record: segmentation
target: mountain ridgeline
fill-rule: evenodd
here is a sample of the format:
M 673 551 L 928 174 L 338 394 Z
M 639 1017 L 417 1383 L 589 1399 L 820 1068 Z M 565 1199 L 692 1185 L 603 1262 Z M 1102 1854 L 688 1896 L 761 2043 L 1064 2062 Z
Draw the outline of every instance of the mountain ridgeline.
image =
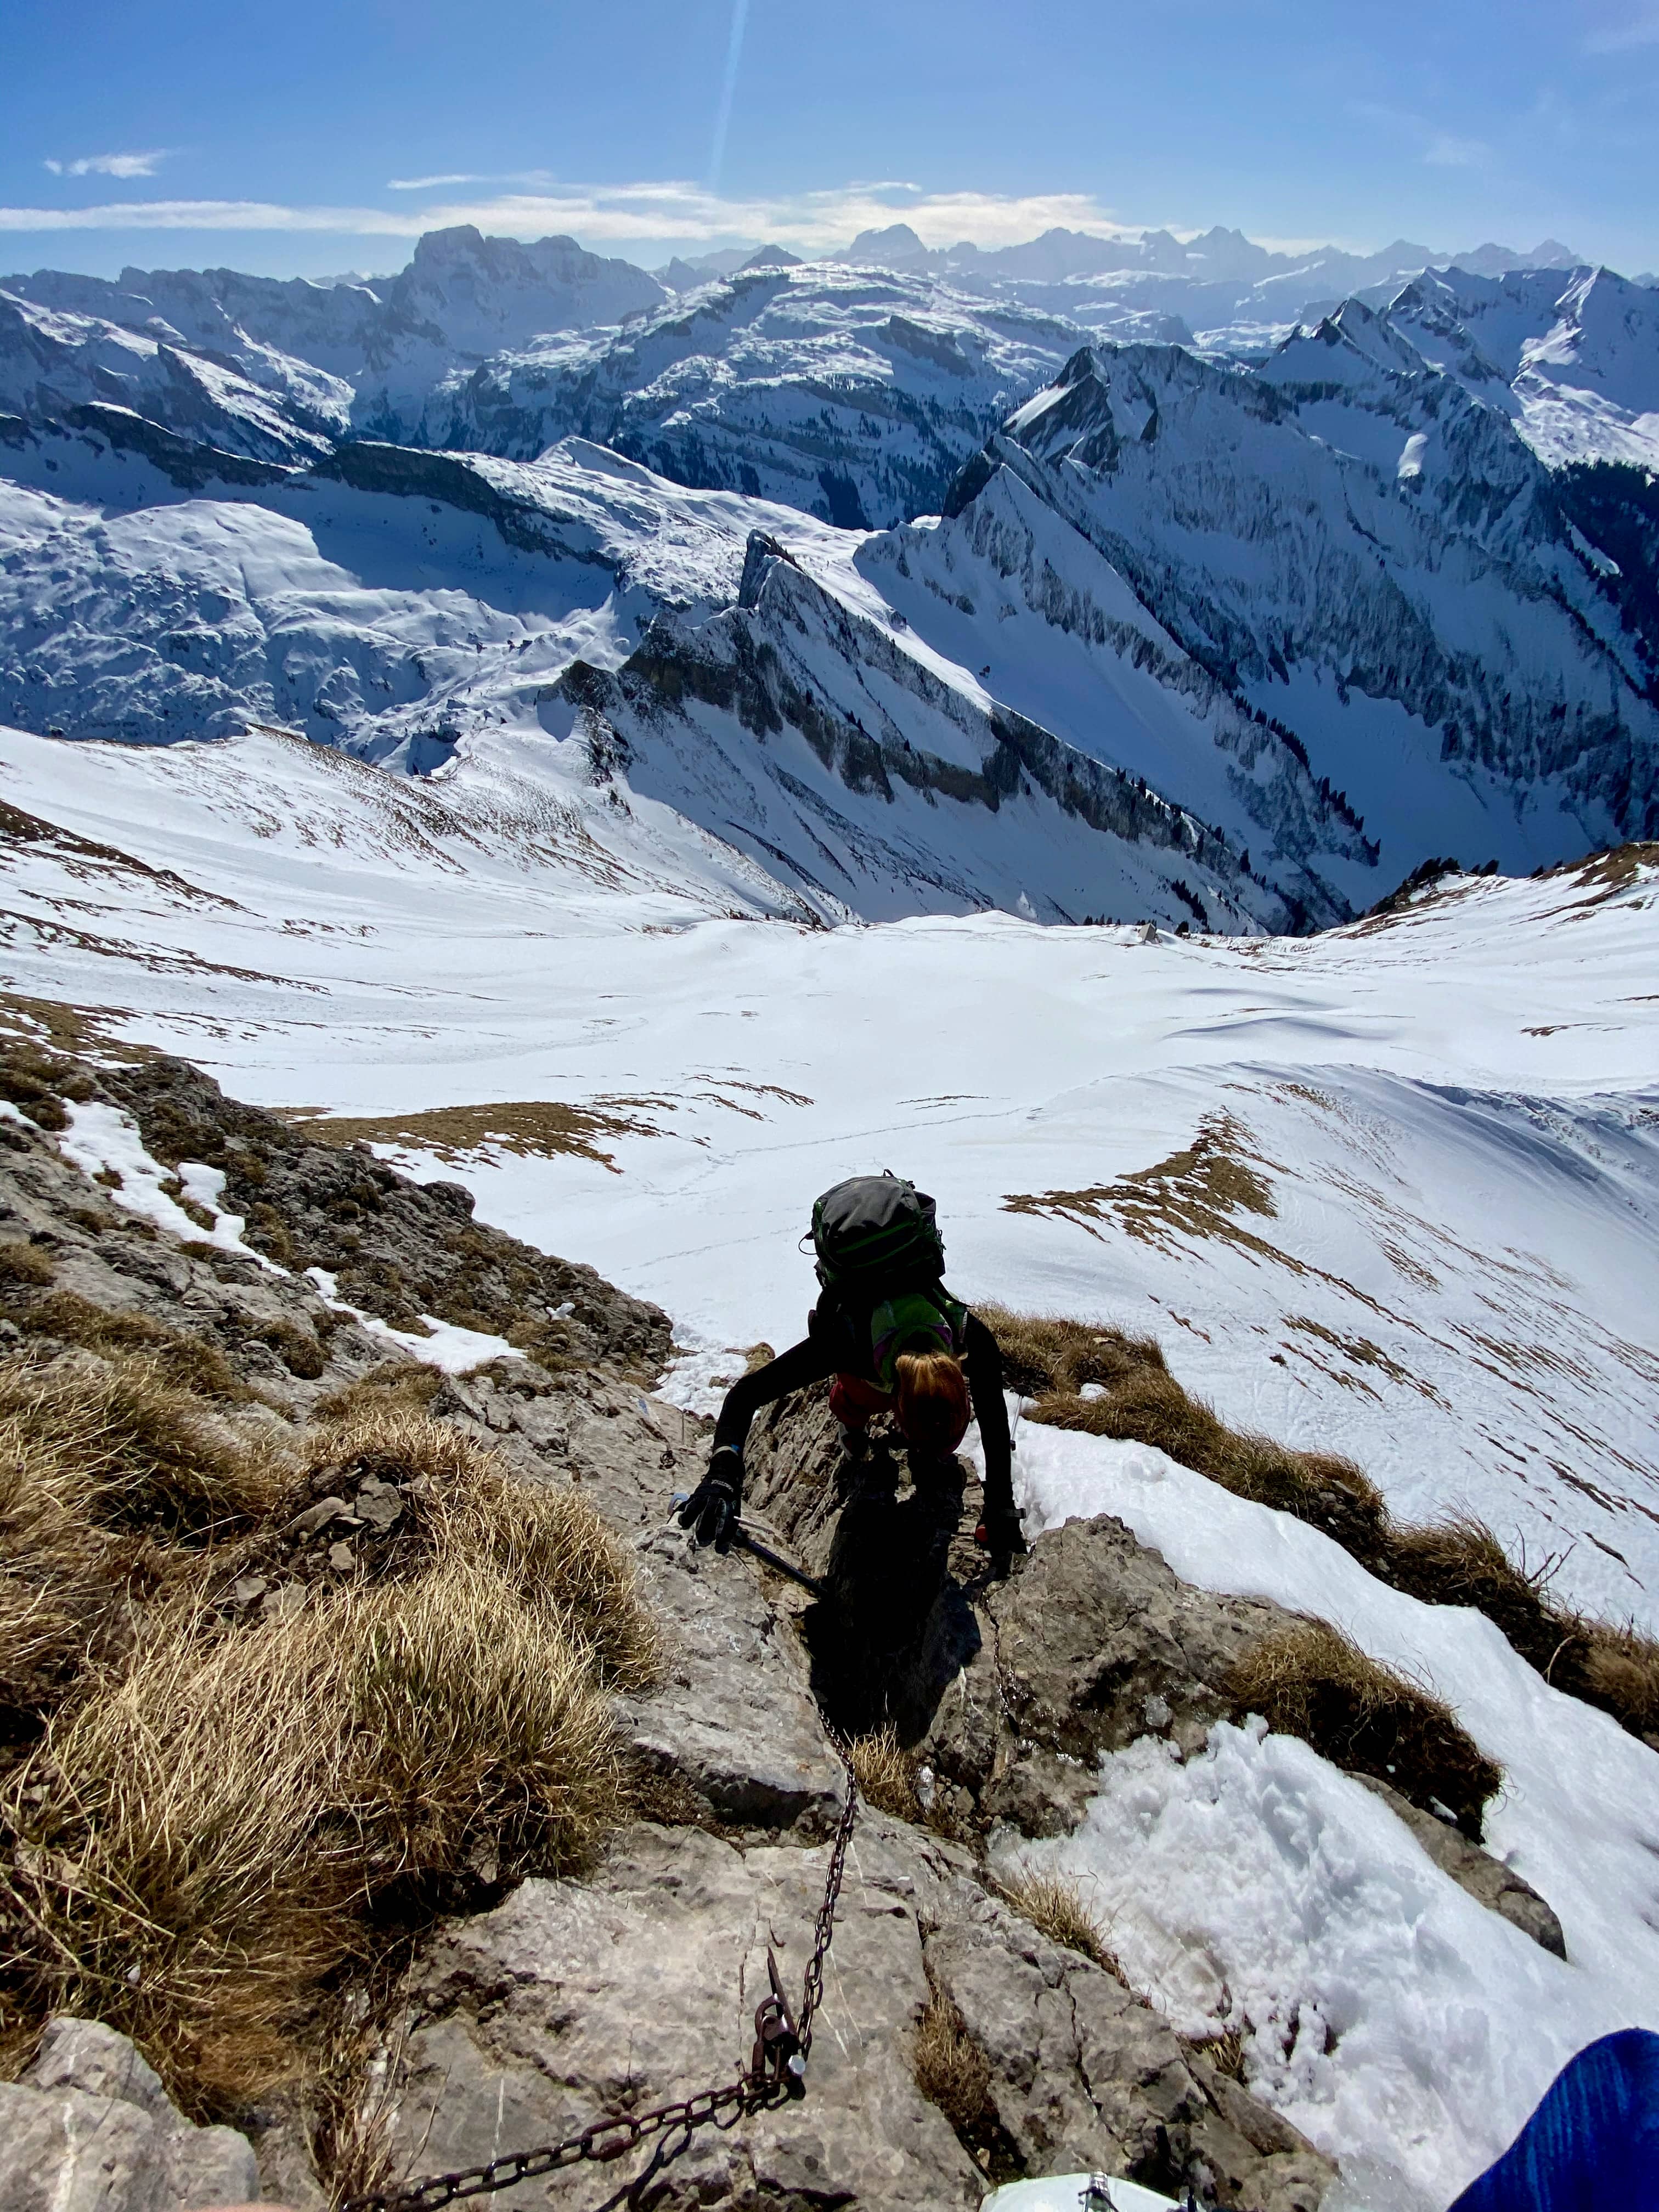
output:
M 325 283 L 129 269 L 112 282 L 46 270 L 0 283 L 0 715 L 27 730 L 155 744 L 270 725 L 411 773 L 464 772 L 469 733 L 502 726 L 576 751 L 592 781 L 665 805 L 775 879 L 774 908 L 835 918 L 999 906 L 1052 921 L 1098 915 L 1253 932 L 1317 927 L 1366 907 L 1431 856 L 1521 872 L 1659 829 L 1659 292 L 1605 270 L 1486 249 L 1441 267 L 1403 244 L 1368 263 L 1268 255 L 1231 233 L 930 252 L 901 227 L 816 264 L 766 248 L 732 270 L 677 262 L 658 276 L 556 238 L 526 246 L 463 229 L 427 236 L 397 277 Z

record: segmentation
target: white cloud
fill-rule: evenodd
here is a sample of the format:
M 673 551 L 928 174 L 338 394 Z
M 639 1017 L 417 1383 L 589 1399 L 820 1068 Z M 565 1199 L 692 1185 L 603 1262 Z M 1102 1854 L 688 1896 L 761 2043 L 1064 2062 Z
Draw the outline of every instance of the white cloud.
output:
M 967 236 L 987 246 L 1018 242 L 1056 225 L 1103 236 L 1138 234 L 1141 225 L 1124 225 L 1088 195 L 1063 193 L 1012 197 L 969 191 L 917 194 L 913 188 L 884 184 L 778 198 L 737 198 L 715 194 L 690 181 L 635 181 L 606 186 L 545 184 L 541 190 L 430 201 L 417 207 L 308 206 L 238 200 L 132 201 L 76 209 L 0 208 L 0 231 L 189 229 L 260 232 L 313 232 L 413 238 L 426 230 L 464 223 L 526 240 L 563 231 L 616 250 L 638 240 L 695 245 L 740 237 L 769 239 L 809 254 L 842 247 L 860 229 L 884 227 L 902 216 L 929 246 L 951 245 Z M 475 179 L 460 175 L 401 180 L 398 191 L 441 191 Z
M 1492 149 L 1482 141 L 1459 137 L 1443 132 L 1435 135 L 1423 155 L 1424 162 L 1431 166 L 1453 167 L 1482 167 L 1493 158 Z
M 151 177 L 161 162 L 170 157 L 173 149 L 161 149 L 145 151 L 111 153 L 80 157 L 67 161 L 47 159 L 43 166 L 53 174 L 79 177 L 92 174 L 106 175 L 119 179 Z
M 554 185 L 557 180 L 550 171 L 538 170 L 513 173 L 454 173 L 387 180 L 386 189 L 399 191 L 431 190 L 464 185 L 515 184 L 544 186 Z

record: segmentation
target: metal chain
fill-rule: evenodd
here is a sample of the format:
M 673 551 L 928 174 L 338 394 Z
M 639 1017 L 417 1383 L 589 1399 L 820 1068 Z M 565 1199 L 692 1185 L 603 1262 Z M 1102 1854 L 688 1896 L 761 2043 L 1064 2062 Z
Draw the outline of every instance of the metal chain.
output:
M 343 2199 L 337 2212 L 435 2212 L 459 2199 L 491 2193 L 581 2162 L 607 2163 L 647 2141 L 678 2130 L 689 2135 L 730 2112 L 735 2118 L 805 2095 L 805 2065 L 811 2049 L 814 2018 L 822 2001 L 824 1960 L 833 1940 L 835 1917 L 857 1812 L 857 1778 L 844 1741 L 825 1725 L 846 1772 L 847 1796 L 831 1844 L 825 1887 L 815 1923 L 814 1945 L 805 1972 L 799 2021 L 791 2018 L 773 1955 L 767 1954 L 771 1991 L 756 2009 L 756 2040 L 750 2068 L 726 2085 L 639 2113 L 599 2121 L 556 2143 L 500 2157 L 485 2165 L 427 2177 L 382 2191 L 361 2193 Z

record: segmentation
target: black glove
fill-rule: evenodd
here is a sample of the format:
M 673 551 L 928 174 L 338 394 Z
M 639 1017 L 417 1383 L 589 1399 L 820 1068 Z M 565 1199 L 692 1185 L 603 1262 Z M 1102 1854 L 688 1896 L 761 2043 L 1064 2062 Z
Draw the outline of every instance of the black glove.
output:
M 1000 1571 L 1006 1571 L 1012 1556 L 1026 1554 L 1029 1548 L 1021 1527 L 1018 1510 L 1011 1502 L 1005 1506 L 986 1507 L 982 1518 L 975 1530 L 975 1542 L 990 1554 L 994 1565 Z
M 696 1541 L 701 1547 L 712 1544 L 723 1555 L 729 1548 L 741 1505 L 742 1461 L 739 1453 L 732 1446 L 718 1447 L 712 1455 L 708 1473 L 678 1511 L 680 1527 L 694 1530 Z

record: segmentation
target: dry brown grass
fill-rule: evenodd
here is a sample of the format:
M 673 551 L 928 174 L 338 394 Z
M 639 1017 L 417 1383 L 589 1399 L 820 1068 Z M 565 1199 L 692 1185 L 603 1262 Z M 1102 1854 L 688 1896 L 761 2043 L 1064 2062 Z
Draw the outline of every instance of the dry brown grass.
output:
M 1191 2046 L 1198 2052 L 1223 2076 L 1243 2084 L 1245 2079 L 1246 2045 L 1243 2034 L 1237 2029 L 1229 2029 L 1214 2035 L 1195 2039 Z
M 9 1101 L 40 1128 L 56 1132 L 69 1126 L 64 1100 L 84 1101 L 93 1095 L 93 1085 L 83 1069 L 25 1038 L 13 1038 L 0 1043 L 0 1097 Z
M 283 1117 L 311 1138 L 339 1148 L 360 1143 L 404 1147 L 428 1152 L 449 1164 L 481 1153 L 546 1158 L 570 1154 L 614 1168 L 614 1158 L 598 1141 L 604 1137 L 659 1134 L 656 1125 L 622 1109 L 660 1102 L 618 1100 L 592 1109 L 544 1101 L 506 1102 L 487 1106 L 428 1109 L 400 1116 L 334 1118 L 315 1109 L 292 1109 Z
M 350 2197 L 382 2192 L 398 2179 L 393 2135 L 406 2052 L 406 2029 L 387 2038 L 380 2033 L 374 2016 L 377 2009 L 366 1991 L 354 1990 L 310 2057 L 302 2094 L 307 2136 L 314 2168 L 332 2211 Z
M 1335 1455 L 1294 1450 L 1260 1435 L 1232 1429 L 1170 1375 L 1156 1342 L 1060 1317 L 1019 1315 L 991 1304 L 978 1309 L 1001 1346 L 1008 1385 L 1032 1400 L 1027 1417 L 1042 1424 L 1152 1445 L 1237 1494 L 1320 1526 L 1381 1579 L 1429 1602 L 1471 1606 L 1494 1621 L 1516 1650 L 1556 1686 L 1604 1709 L 1635 1735 L 1659 1737 L 1659 1643 L 1629 1626 L 1595 1621 L 1550 1601 L 1551 1561 L 1534 1570 L 1512 1561 L 1491 1528 L 1467 1514 L 1420 1528 L 1395 1522 L 1375 1485 L 1357 1465 Z M 1102 1385 L 1103 1395 L 1081 1396 L 1089 1383 Z
M 386 1361 L 363 1376 L 325 1395 L 318 1403 L 314 1413 L 319 1421 L 346 1423 L 359 1414 L 382 1413 L 393 1409 L 415 1413 L 423 1411 L 443 1386 L 445 1377 L 441 1370 L 426 1364 L 402 1358 Z
M 890 1728 L 849 1741 L 847 1749 L 860 1790 L 868 1804 L 906 1821 L 916 1821 L 921 1809 L 915 1788 L 918 1759 L 901 1745 L 896 1732 Z
M 468 1886 L 581 1867 L 623 1806 L 624 1771 L 609 1692 L 652 1678 L 655 1638 L 634 1589 L 631 1553 L 577 1491 L 517 1485 L 470 1439 L 399 1405 L 394 1393 L 313 1437 L 300 1472 L 265 1462 L 206 1407 L 139 1364 L 86 1362 L 0 1375 L 0 1521 L 7 1537 L 0 1624 L 17 1666 L 57 1665 L 59 1682 L 33 1753 L 0 1782 L 0 1825 L 14 1845 L 0 1884 L 0 2002 L 18 2029 L 57 2010 L 91 2013 L 133 2034 L 190 2111 L 222 2113 L 296 2068 L 343 1974 L 365 1972 Z M 402 1484 L 410 1502 L 382 1546 L 386 1572 L 307 1589 L 298 1609 L 238 1613 L 217 1601 L 225 1551 L 204 1560 L 198 1540 L 238 1517 L 246 1548 L 269 1542 L 307 1486 L 372 1474 Z M 100 1544 L 112 1561 L 100 1587 L 122 1599 L 126 1633 L 100 1652 L 71 1601 Z M 130 1605 L 126 1546 L 144 1546 L 164 1565 L 143 1606 Z
M 275 1351 L 289 1373 L 302 1380 L 316 1380 L 323 1375 L 326 1365 L 326 1354 L 316 1335 L 309 1329 L 281 1317 L 261 1323 L 255 1332 L 256 1340 Z
M 231 1403 L 248 1402 L 256 1395 L 240 1379 L 223 1352 L 203 1338 L 182 1334 L 143 1314 L 111 1312 L 72 1291 L 59 1289 L 31 1300 L 20 1318 L 24 1331 L 105 1354 L 142 1353 L 179 1385 Z
M 1502 1770 L 1480 1751 L 1445 1703 L 1422 1686 L 1372 1659 L 1330 1625 L 1310 1619 L 1269 1634 L 1249 1648 L 1231 1672 L 1227 1686 L 1239 1718 L 1259 1713 L 1274 1731 L 1297 1735 L 1344 1769 L 1376 1775 L 1426 1810 L 1438 1800 L 1469 1838 L 1480 1841 L 1485 1803 L 1502 1783 Z
M 137 1564 L 134 1541 L 96 1527 L 88 1510 L 89 1486 L 76 1469 L 74 1456 L 40 1436 L 22 1413 L 15 1407 L 0 1414 L 0 1701 L 13 1730 L 54 1701 L 81 1662 L 101 1646 L 125 1585 Z M 88 1419 L 82 1432 L 88 1446 L 95 1443 L 96 1428 Z
M 990 2092 L 990 2069 L 985 2053 L 969 2034 L 959 2010 L 941 1991 L 933 1990 L 915 2030 L 912 2054 L 913 2075 L 921 2094 L 941 2112 L 959 2136 L 973 2139 L 994 2117 Z
M 975 1310 L 994 1334 L 1002 1354 L 1006 1386 L 1029 1398 L 1040 1398 L 1055 1393 L 1076 1394 L 1089 1383 L 1115 1385 L 1143 1370 L 1165 1370 L 1163 1350 L 1152 1337 L 1133 1337 L 1116 1330 L 1057 1316 L 1018 1314 L 992 1303 L 977 1306 Z
M 1040 1423 L 1151 1444 L 1237 1494 L 1315 1523 L 1368 1562 L 1383 1540 L 1387 1513 L 1379 1491 L 1354 1463 L 1336 1455 L 1293 1450 L 1257 1434 L 1233 1430 L 1166 1372 L 1145 1368 L 1103 1396 L 1091 1399 L 1054 1394 L 1029 1408 L 1029 1418 Z
M 631 1549 L 575 1487 L 520 1482 L 503 1475 L 494 1455 L 459 1430 L 393 1403 L 385 1412 L 359 1411 L 345 1421 L 321 1424 L 311 1433 L 306 1474 L 275 1517 L 280 1522 L 315 1496 L 349 1491 L 369 1477 L 399 1486 L 409 1498 L 398 1543 L 386 1553 L 382 1571 L 404 1581 L 416 1572 L 471 1562 L 484 1563 L 501 1576 L 516 1604 L 548 1611 L 610 1682 L 638 1689 L 654 1678 L 658 1644 L 648 1617 L 634 1600 L 634 1561 Z
M 489 1882 L 536 1868 L 580 1866 L 623 1807 L 623 1778 L 618 1740 L 592 1654 L 567 1635 L 554 1606 L 528 1604 L 500 1570 L 476 1560 L 450 1559 L 407 1589 L 387 1588 L 335 1601 L 336 1627 L 350 1654 L 345 1685 L 353 1730 L 345 1791 L 382 1880 L 395 1873 L 453 1874 L 469 1867 Z
M 979 1310 L 1001 1348 L 1008 1386 L 1035 1400 L 1027 1417 L 1042 1424 L 1150 1443 L 1237 1493 L 1314 1522 L 1364 1558 L 1376 1549 L 1387 1519 L 1380 1494 L 1358 1466 L 1334 1455 L 1290 1450 L 1268 1438 L 1231 1429 L 1169 1372 L 1161 1350 L 1153 1340 L 1052 1316 L 1020 1316 L 992 1305 Z M 1100 1385 L 1103 1395 L 1081 1396 L 1087 1385 Z
M 1542 1651 L 1536 1663 L 1543 1664 L 1561 1638 L 1548 1621 L 1545 1593 L 1547 1572 L 1528 1573 L 1510 1560 L 1493 1531 L 1473 1516 L 1461 1514 L 1425 1527 L 1395 1527 L 1389 1541 L 1390 1581 L 1427 1602 L 1474 1607 L 1492 1619 L 1512 1643 L 1529 1656 Z
M 1600 1623 L 1583 1624 L 1584 1650 L 1577 1665 L 1579 1693 L 1607 1710 L 1659 1748 L 1659 1643 L 1632 1627 L 1617 1627 Z
M 1121 1981 L 1123 1972 L 1099 1919 L 1088 1905 L 1077 1882 L 1060 1874 L 1024 1868 L 999 1885 L 1009 1905 L 1051 1942 L 1085 1955 Z
M 18 1889 L 35 1939 L 14 1964 L 14 2001 L 29 2013 L 88 2013 L 128 2032 L 192 2107 L 216 2108 L 284 2069 L 283 2036 L 303 2000 L 356 1942 L 351 1836 L 328 1817 L 341 1799 L 343 1648 L 324 1613 L 254 1624 L 231 1635 L 190 1595 L 157 1610 L 131 1662 L 89 1690 L 9 1790 L 3 1810 L 23 1849 Z M 22 1794 L 38 1770 L 50 1778 L 46 1808 L 35 1810 Z
M 55 1493 L 98 1527 L 201 1538 L 242 1524 L 268 1511 L 279 1496 L 288 1473 L 267 1439 L 251 1440 L 149 1358 L 64 1358 L 38 1368 L 19 1361 L 0 1369 L 0 1424 L 29 1447 L 19 1466 L 38 1483 L 48 1465 L 56 1468 Z
M 54 1268 L 48 1253 L 25 1241 L 14 1239 L 0 1242 L 0 1283 L 8 1285 L 44 1286 L 52 1281 Z

